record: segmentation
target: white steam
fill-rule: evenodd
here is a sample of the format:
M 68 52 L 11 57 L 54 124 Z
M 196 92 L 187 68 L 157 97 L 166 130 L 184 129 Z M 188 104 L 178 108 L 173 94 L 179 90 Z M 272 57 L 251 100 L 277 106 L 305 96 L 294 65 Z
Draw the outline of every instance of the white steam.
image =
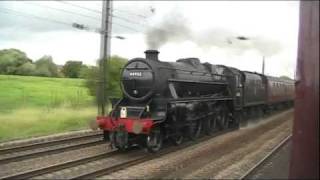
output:
M 281 51 L 282 47 L 280 42 L 274 41 L 261 36 L 252 37 L 248 37 L 248 39 L 243 39 L 239 38 L 241 35 L 226 29 L 221 28 L 217 28 L 209 29 L 204 31 L 196 32 L 191 29 L 187 20 L 182 14 L 176 12 L 172 12 L 163 17 L 161 21 L 157 24 L 146 31 L 146 42 L 149 49 L 158 49 L 167 43 L 173 42 L 178 43 L 176 42 L 190 41 L 194 43 L 199 47 L 204 50 L 208 50 L 213 47 L 222 48 L 229 51 L 233 53 L 240 54 L 248 50 L 255 50 L 261 54 L 265 56 L 271 56 L 276 54 Z

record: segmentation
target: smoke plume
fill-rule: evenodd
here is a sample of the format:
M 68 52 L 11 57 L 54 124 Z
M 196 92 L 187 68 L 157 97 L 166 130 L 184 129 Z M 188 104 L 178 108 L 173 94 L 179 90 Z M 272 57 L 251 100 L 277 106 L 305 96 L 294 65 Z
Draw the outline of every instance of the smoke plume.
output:
M 158 49 L 163 45 L 169 42 L 179 42 L 184 41 L 190 38 L 192 33 L 187 24 L 186 21 L 185 17 L 178 13 L 173 13 L 165 16 L 160 23 L 153 27 L 148 29 L 146 33 L 146 39 L 149 49 Z
M 248 50 L 255 50 L 261 54 L 265 56 L 271 56 L 281 51 L 281 45 L 279 42 L 268 39 L 260 36 L 244 38 L 238 38 L 242 36 L 241 35 L 226 29 L 220 28 L 216 28 L 208 29 L 204 31 L 194 31 L 190 28 L 189 24 L 190 24 L 184 16 L 176 11 L 164 16 L 160 22 L 146 31 L 146 42 L 149 49 L 158 49 L 167 43 L 174 43 L 186 41 L 190 41 L 194 43 L 199 47 L 205 51 L 207 51 L 213 47 L 217 47 L 231 52 L 235 54 L 241 54 Z

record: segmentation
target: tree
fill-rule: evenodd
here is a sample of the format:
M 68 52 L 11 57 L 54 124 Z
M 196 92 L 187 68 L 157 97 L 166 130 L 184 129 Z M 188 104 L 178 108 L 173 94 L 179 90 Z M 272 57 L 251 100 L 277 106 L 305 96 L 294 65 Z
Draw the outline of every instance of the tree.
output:
M 120 76 L 121 68 L 126 64 L 127 60 L 127 59 L 119 57 L 120 56 L 112 56 L 107 62 L 107 70 L 106 75 L 107 79 L 107 83 L 105 91 L 107 93 L 107 97 L 121 97 L 122 93 L 121 94 L 120 81 Z M 88 75 L 86 82 L 86 86 L 89 88 L 90 92 L 91 95 L 96 96 L 98 86 L 99 76 L 99 68 L 95 66 L 96 67 L 93 67 L 89 68 Z
M 16 74 L 19 75 L 28 75 L 26 76 L 34 75 L 34 74 L 36 70 L 36 65 L 30 62 L 28 62 L 20 66 L 17 70 Z
M 49 77 L 57 77 L 59 76 L 58 69 L 57 65 L 54 63 L 51 56 L 46 56 L 48 55 L 41 57 L 40 59 L 35 62 L 36 68 L 36 70 L 35 75 Z
M 106 88 L 107 96 L 110 97 L 119 97 L 122 95 L 121 90 L 120 84 L 121 74 L 121 70 L 127 62 L 127 59 L 122 58 L 118 56 L 114 56 L 108 61 L 107 62 L 107 84 Z
M 63 65 L 62 71 L 65 76 L 65 77 L 74 78 L 79 78 L 80 74 L 80 71 L 83 66 L 81 61 L 67 61 L 64 66 Z
M 25 53 L 17 49 L 16 49 L 10 48 L 12 49 L 6 49 L 0 50 L 0 74 L 17 74 L 17 72 L 20 66 L 24 65 L 24 64 L 29 62 L 32 63 L 32 60 L 27 57 Z

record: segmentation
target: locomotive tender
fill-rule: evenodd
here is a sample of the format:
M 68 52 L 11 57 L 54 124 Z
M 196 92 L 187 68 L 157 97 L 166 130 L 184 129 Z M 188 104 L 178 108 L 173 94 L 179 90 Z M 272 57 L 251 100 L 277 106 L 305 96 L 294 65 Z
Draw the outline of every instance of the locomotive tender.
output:
M 158 151 L 161 147 L 164 139 L 170 139 L 177 145 L 181 143 L 184 137 L 195 139 L 203 132 L 207 134 L 220 130 L 232 127 L 239 127 L 239 123 L 242 117 L 248 118 L 256 114 L 260 114 L 281 106 L 288 106 L 293 103 L 294 93 L 294 84 L 293 80 L 286 80 L 274 77 L 266 76 L 255 72 L 241 71 L 235 68 L 229 67 L 222 65 L 213 65 L 209 63 L 201 63 L 199 59 L 195 58 L 180 59 L 175 62 L 165 62 L 158 59 L 158 51 L 154 50 L 146 50 L 146 58 L 135 58 L 129 61 L 123 68 L 121 78 L 121 88 L 124 96 L 114 105 L 112 110 L 108 116 L 101 116 L 97 117 L 97 122 L 99 126 L 104 132 L 109 134 L 109 138 L 113 146 L 120 149 L 124 149 L 133 144 L 140 144 L 145 145 L 150 152 Z

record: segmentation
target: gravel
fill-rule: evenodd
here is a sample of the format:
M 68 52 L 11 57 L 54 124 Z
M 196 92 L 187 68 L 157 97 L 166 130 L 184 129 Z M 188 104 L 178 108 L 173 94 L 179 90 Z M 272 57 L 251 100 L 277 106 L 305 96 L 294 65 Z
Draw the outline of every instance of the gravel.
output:
M 262 166 L 257 169 L 254 173 L 247 177 L 249 179 L 288 179 L 289 171 L 289 166 L 292 143 L 290 140 L 288 143 L 283 146 L 280 150 L 271 156 L 271 158 L 265 161 Z
M 288 122 L 283 124 L 280 126 L 264 134 L 246 145 L 242 145 L 233 152 L 229 154 L 224 155 L 223 157 L 209 163 L 200 168 L 192 173 L 187 175 L 186 178 L 205 178 L 207 177 L 217 179 L 236 179 L 240 178 L 243 174 L 253 166 L 277 145 L 279 142 L 290 134 L 291 127 L 291 123 Z

